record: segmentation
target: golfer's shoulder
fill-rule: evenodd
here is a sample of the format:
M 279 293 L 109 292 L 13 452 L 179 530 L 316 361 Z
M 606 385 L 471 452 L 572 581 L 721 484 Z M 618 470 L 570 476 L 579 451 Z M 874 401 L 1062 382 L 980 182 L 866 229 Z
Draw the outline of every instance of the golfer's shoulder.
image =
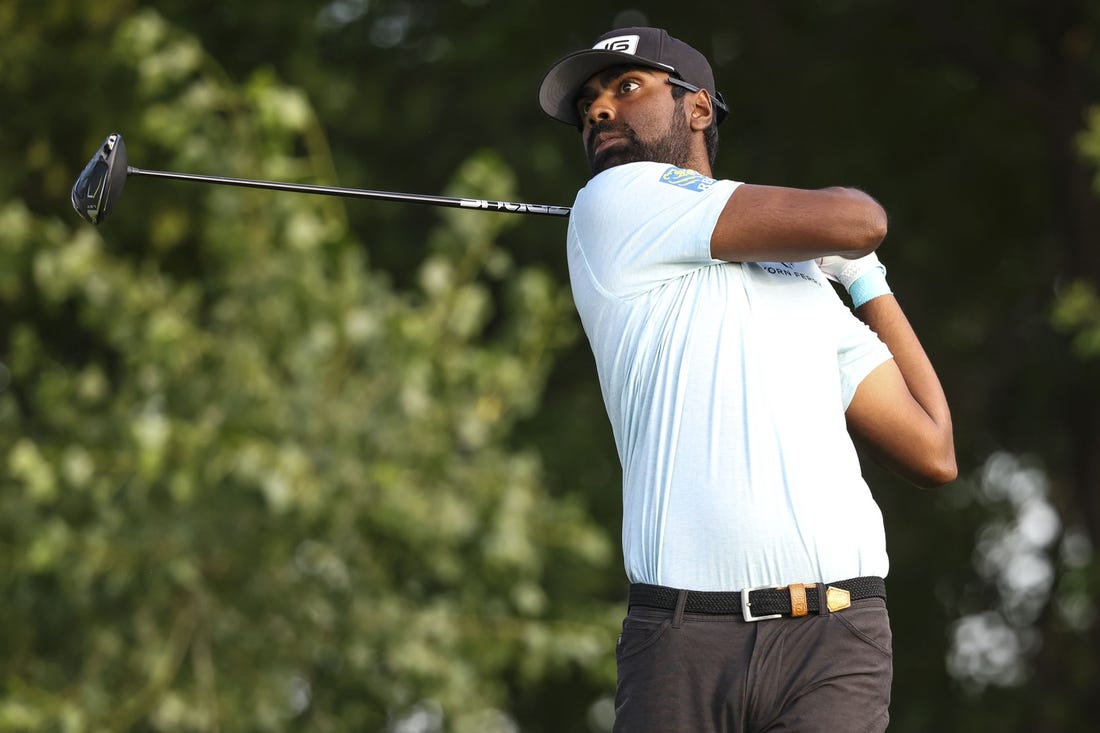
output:
M 681 199 L 690 202 L 720 188 L 730 182 L 720 181 L 693 170 L 656 162 L 636 162 L 613 167 L 593 177 L 578 194 L 574 207 L 575 212 L 579 209 L 581 214 L 602 217 L 619 214 L 625 211 L 645 212 L 661 210 Z
M 626 188 L 646 186 L 655 183 L 660 173 L 667 165 L 650 162 L 635 162 L 612 167 L 593 176 L 581 190 L 580 194 L 591 198 L 610 197 L 616 197 Z

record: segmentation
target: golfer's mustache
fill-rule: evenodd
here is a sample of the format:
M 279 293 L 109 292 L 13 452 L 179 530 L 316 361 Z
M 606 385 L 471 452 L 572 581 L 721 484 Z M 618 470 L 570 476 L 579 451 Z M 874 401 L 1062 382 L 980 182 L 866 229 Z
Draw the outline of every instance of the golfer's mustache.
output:
M 602 133 L 613 133 L 627 138 L 633 141 L 636 135 L 630 125 L 625 122 L 614 120 L 601 120 L 590 127 L 586 134 L 585 147 L 591 156 L 595 138 Z

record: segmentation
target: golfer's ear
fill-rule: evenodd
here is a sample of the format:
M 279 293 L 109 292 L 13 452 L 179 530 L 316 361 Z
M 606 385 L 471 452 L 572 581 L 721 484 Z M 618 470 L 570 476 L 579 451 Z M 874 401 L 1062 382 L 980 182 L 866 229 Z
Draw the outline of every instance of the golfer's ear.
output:
M 712 124 L 715 109 L 711 98 L 706 89 L 700 89 L 700 91 L 694 94 L 694 100 L 691 106 L 691 115 L 689 120 L 692 130 L 704 130 Z

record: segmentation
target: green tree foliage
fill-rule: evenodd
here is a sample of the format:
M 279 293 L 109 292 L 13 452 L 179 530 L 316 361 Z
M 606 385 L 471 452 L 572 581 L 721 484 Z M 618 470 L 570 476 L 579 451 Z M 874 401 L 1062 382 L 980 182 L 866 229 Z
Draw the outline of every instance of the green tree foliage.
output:
M 1100 298 L 1097 294 L 1095 282 L 1088 278 L 1080 278 L 1069 284 L 1057 296 L 1054 303 L 1053 322 L 1056 327 L 1073 336 L 1073 347 L 1078 358 L 1087 361 L 1095 360 L 1100 354 Z M 1096 170 L 1100 170 L 1100 107 L 1094 107 L 1089 116 L 1087 128 L 1079 135 L 1078 140 L 1082 156 L 1089 161 Z M 1093 184 L 1096 195 L 1100 198 L 1100 174 L 1096 174 Z
M 415 286 L 399 290 L 366 263 L 370 243 L 350 236 L 343 206 L 333 200 L 131 180 L 113 219 L 99 230 L 9 197 L 0 210 L 0 330 L 6 387 L 0 397 L 0 730 L 383 730 L 412 715 L 434 715 L 441 730 L 510 730 L 508 699 L 577 670 L 606 690 L 617 608 L 559 603 L 558 594 L 611 561 L 611 545 L 574 500 L 547 492 L 537 452 L 508 442 L 513 425 L 537 409 L 554 355 L 577 336 L 564 287 L 535 266 L 518 266 L 501 246 L 509 219 L 463 211 L 435 217 L 417 272 Z M 118 9 L 96 26 L 80 15 L 39 15 L 38 41 L 45 44 L 71 25 L 83 34 L 73 53 L 100 51 L 92 73 L 111 81 L 111 105 L 130 122 L 131 154 L 185 171 L 217 163 L 226 174 L 298 179 L 327 174 L 330 168 L 314 114 L 301 92 L 260 71 L 238 86 L 220 73 L 200 43 L 153 12 Z M 463 194 L 509 199 L 515 190 L 507 169 L 489 153 L 471 157 L 453 179 Z M 63 200 L 68 182 L 53 170 L 59 153 L 44 136 L 36 142 L 42 193 Z M 20 57 L 8 48 L 3 85 L 34 71 L 35 53 Z M 103 125 L 105 109 L 89 116 Z

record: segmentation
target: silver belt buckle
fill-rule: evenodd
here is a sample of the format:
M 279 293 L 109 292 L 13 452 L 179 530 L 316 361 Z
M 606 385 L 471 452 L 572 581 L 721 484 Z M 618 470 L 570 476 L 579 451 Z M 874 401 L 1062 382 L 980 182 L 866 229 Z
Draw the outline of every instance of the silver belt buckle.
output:
M 741 589 L 741 605 L 743 620 L 747 622 L 753 622 L 771 619 L 781 618 L 783 614 L 772 614 L 757 616 L 753 615 L 750 609 L 751 604 L 750 599 L 750 593 L 757 590 L 770 589 L 777 589 L 772 586 L 758 586 L 756 587 Z

